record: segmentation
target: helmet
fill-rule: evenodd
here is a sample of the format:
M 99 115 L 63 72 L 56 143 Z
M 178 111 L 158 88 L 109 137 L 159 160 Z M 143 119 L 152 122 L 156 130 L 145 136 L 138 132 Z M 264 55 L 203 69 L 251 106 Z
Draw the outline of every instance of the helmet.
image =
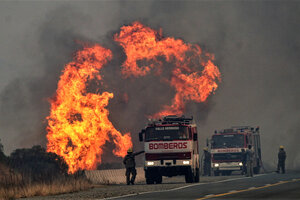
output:
M 130 147 L 127 152 L 128 153 L 132 153 L 133 151 L 132 147 L 131 149 Z
M 284 146 L 282 145 L 281 144 L 279 148 L 281 149 L 284 149 Z
M 203 148 L 204 151 L 208 151 L 208 148 L 206 147 Z

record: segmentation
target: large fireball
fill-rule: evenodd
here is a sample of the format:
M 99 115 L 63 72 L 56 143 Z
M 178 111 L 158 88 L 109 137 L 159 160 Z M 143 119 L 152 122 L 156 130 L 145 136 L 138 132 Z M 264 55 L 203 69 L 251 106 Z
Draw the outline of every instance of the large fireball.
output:
M 74 60 L 66 65 L 58 83 L 56 96 L 51 101 L 51 111 L 48 119 L 47 136 L 48 142 L 47 147 L 47 151 L 56 153 L 64 158 L 69 167 L 69 172 L 72 173 L 80 169 L 95 169 L 96 165 L 101 162 L 102 147 L 109 139 L 109 135 L 111 135 L 116 146 L 116 150 L 114 150 L 114 154 L 121 157 L 125 156 L 128 148 L 132 147 L 131 137 L 129 133 L 123 135 L 118 131 L 114 127 L 108 118 L 109 112 L 106 108 L 110 99 L 113 98 L 113 93 L 105 92 L 101 94 L 87 93 L 87 81 L 95 79 L 101 80 L 101 76 L 99 75 L 99 71 L 107 61 L 111 60 L 112 56 L 111 51 L 98 45 L 87 47 L 82 50 L 77 52 Z
M 185 107 L 186 101 L 204 102 L 210 94 L 216 90 L 218 86 L 216 81 L 220 80 L 220 73 L 218 69 L 213 63 L 214 55 L 207 53 L 203 53 L 199 45 L 186 44 L 183 40 L 170 37 L 163 38 L 161 34 L 150 28 L 145 26 L 139 22 L 135 22 L 131 25 L 122 27 L 120 33 L 115 35 L 114 38 L 124 49 L 127 58 L 122 67 L 122 73 L 125 78 L 132 76 L 134 77 L 145 76 L 149 74 L 152 70 L 156 70 L 156 75 L 160 75 L 164 64 L 157 58 L 164 57 L 166 61 L 173 64 L 172 75 L 171 79 L 167 80 L 171 86 L 175 89 L 176 93 L 171 105 L 165 105 L 160 112 L 153 115 L 152 118 L 157 118 L 168 115 L 179 115 L 183 114 Z M 145 64 L 142 66 L 138 66 L 138 61 L 148 61 L 152 64 Z M 166 81 L 163 76 L 162 81 Z

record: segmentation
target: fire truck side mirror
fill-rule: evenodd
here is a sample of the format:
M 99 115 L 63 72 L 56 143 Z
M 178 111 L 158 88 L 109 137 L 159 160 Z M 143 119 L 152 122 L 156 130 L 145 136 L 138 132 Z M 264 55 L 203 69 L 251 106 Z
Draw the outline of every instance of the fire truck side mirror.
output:
M 197 133 L 194 133 L 193 137 L 193 141 L 197 141 L 198 140 L 198 136 Z
M 139 141 L 142 142 L 143 140 L 143 134 L 145 133 L 145 129 L 141 129 L 143 130 L 139 133 Z

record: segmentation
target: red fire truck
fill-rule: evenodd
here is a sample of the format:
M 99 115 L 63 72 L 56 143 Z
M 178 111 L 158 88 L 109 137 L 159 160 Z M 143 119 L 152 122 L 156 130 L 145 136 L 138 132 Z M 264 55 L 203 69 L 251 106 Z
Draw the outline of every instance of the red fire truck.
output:
M 166 176 L 170 177 L 180 175 L 184 175 L 187 183 L 199 182 L 199 155 L 197 129 L 196 124 L 192 122 L 193 118 L 180 117 L 174 116 L 168 116 L 163 118 L 163 120 L 153 121 L 147 125 L 147 127 L 140 132 L 139 137 L 140 141 L 144 141 L 145 155 L 145 164 L 144 166 L 146 182 L 148 184 L 158 184 L 162 183 L 162 176 Z
M 225 129 L 220 131 L 215 131 L 215 133 L 212 137 L 210 141 L 211 145 L 211 151 L 212 161 L 211 166 L 215 176 L 217 176 L 221 173 L 223 175 L 230 175 L 234 171 L 242 171 L 243 167 L 242 160 L 242 149 L 247 150 L 248 145 L 252 145 L 252 149 L 254 153 L 253 163 L 253 167 L 254 173 L 258 174 L 262 163 L 261 160 L 261 147 L 260 140 L 259 127 L 255 128 L 248 126 L 237 126 L 229 129 Z

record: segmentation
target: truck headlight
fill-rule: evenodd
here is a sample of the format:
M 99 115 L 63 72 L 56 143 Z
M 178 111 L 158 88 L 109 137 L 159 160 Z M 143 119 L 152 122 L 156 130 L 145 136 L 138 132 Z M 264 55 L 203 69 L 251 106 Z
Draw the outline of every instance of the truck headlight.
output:
M 237 165 L 242 166 L 243 166 L 243 163 L 241 162 Z
M 154 162 L 153 161 L 149 161 L 146 163 L 149 167 L 150 166 L 154 165 Z
M 214 167 L 219 167 L 219 165 L 220 164 L 216 163 L 215 162 Z
M 190 161 L 183 161 L 183 164 L 187 165 L 190 164 Z

